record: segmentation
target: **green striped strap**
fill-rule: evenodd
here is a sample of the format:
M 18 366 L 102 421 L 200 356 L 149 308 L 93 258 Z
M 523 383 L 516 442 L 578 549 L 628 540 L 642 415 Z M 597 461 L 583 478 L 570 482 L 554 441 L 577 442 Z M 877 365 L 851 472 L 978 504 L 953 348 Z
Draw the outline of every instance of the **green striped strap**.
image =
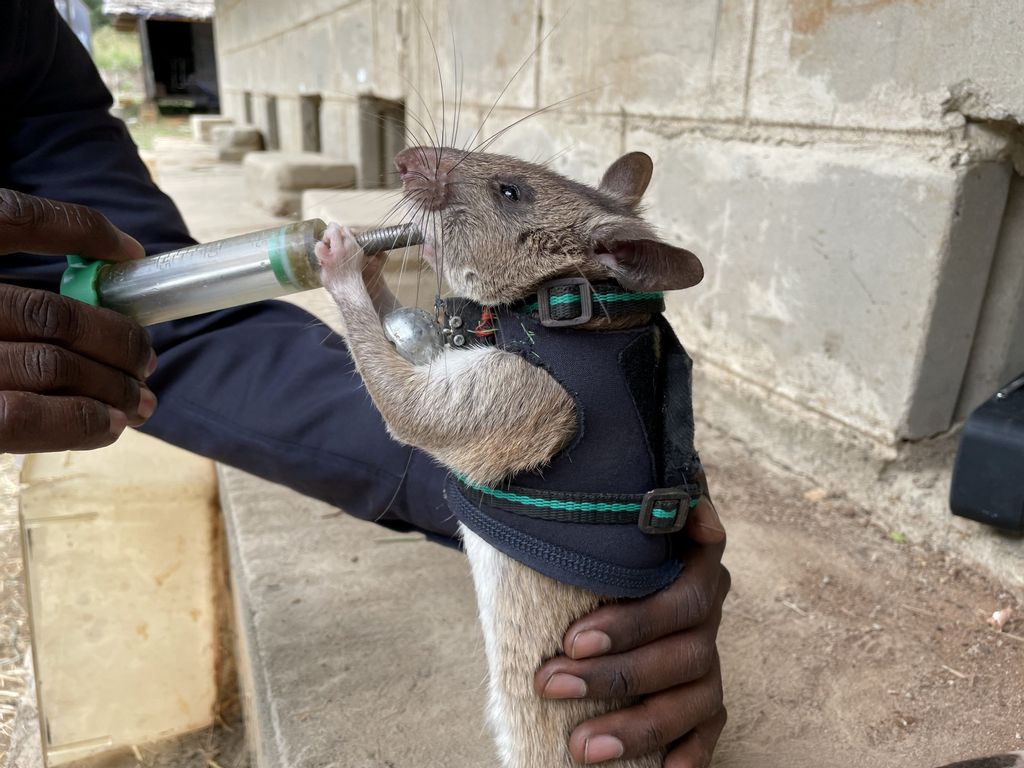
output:
M 641 522 L 641 515 L 647 494 L 605 494 L 556 492 L 510 486 L 504 489 L 473 482 L 461 474 L 453 473 L 467 496 L 477 496 L 488 504 L 503 510 L 533 518 L 558 522 L 569 522 L 593 524 L 637 524 Z M 671 489 L 658 489 L 655 493 L 667 491 L 677 492 L 678 498 L 657 500 L 650 504 L 650 523 L 656 528 L 661 521 L 667 526 L 674 525 L 679 517 L 695 507 L 699 502 L 701 491 L 699 486 L 693 484 Z
M 664 301 L 664 292 L 629 292 L 624 290 L 617 292 L 593 292 L 592 296 L 594 303 L 610 304 L 618 302 L 638 301 L 636 302 Z M 568 294 L 550 297 L 549 304 L 553 306 L 566 305 L 580 302 L 580 296 L 576 294 Z M 522 311 L 529 313 L 539 312 L 539 303 L 535 301 L 522 305 Z

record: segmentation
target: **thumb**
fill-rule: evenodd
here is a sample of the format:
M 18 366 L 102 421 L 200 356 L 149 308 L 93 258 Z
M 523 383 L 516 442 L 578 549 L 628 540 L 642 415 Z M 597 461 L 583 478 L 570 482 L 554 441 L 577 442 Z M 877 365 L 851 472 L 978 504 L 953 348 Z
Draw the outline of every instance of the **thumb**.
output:
M 686 534 L 692 540 L 698 543 L 708 545 L 715 545 L 724 543 L 726 539 L 726 533 L 713 503 L 707 495 L 702 495 L 696 507 L 689 513 L 685 528 Z

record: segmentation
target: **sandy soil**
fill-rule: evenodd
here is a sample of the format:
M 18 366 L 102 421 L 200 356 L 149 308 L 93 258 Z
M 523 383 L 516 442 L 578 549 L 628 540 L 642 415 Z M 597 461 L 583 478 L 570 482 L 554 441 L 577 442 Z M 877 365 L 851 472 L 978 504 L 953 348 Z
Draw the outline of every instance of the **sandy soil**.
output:
M 961 564 L 954 555 L 929 551 L 873 523 L 869 513 L 810 486 L 800 479 L 756 465 L 740 443 L 705 428 L 701 438 L 713 491 L 730 537 L 726 560 L 734 578 L 720 637 L 730 721 L 719 745 L 718 768 L 823 766 L 931 766 L 974 755 L 1024 749 L 1024 614 L 998 583 Z M 985 622 L 995 609 L 1015 606 L 1019 618 L 998 633 Z

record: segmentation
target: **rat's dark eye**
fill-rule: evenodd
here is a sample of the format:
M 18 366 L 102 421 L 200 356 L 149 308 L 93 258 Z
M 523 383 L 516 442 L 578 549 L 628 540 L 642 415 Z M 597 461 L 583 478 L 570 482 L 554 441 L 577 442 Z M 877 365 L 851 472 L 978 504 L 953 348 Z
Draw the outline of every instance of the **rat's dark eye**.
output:
M 507 199 L 513 202 L 518 202 L 520 199 L 520 190 L 516 185 L 503 183 L 499 187 L 500 193 Z

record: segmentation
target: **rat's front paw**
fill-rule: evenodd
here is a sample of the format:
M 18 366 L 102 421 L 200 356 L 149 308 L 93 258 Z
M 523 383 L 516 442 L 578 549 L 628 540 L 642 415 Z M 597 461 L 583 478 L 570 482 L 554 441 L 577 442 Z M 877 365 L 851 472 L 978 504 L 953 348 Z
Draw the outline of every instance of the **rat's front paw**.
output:
M 366 257 L 351 230 L 347 227 L 342 227 L 332 222 L 325 231 L 321 241 L 316 244 L 315 251 L 323 272 L 323 281 L 326 286 L 330 282 L 360 277 Z

